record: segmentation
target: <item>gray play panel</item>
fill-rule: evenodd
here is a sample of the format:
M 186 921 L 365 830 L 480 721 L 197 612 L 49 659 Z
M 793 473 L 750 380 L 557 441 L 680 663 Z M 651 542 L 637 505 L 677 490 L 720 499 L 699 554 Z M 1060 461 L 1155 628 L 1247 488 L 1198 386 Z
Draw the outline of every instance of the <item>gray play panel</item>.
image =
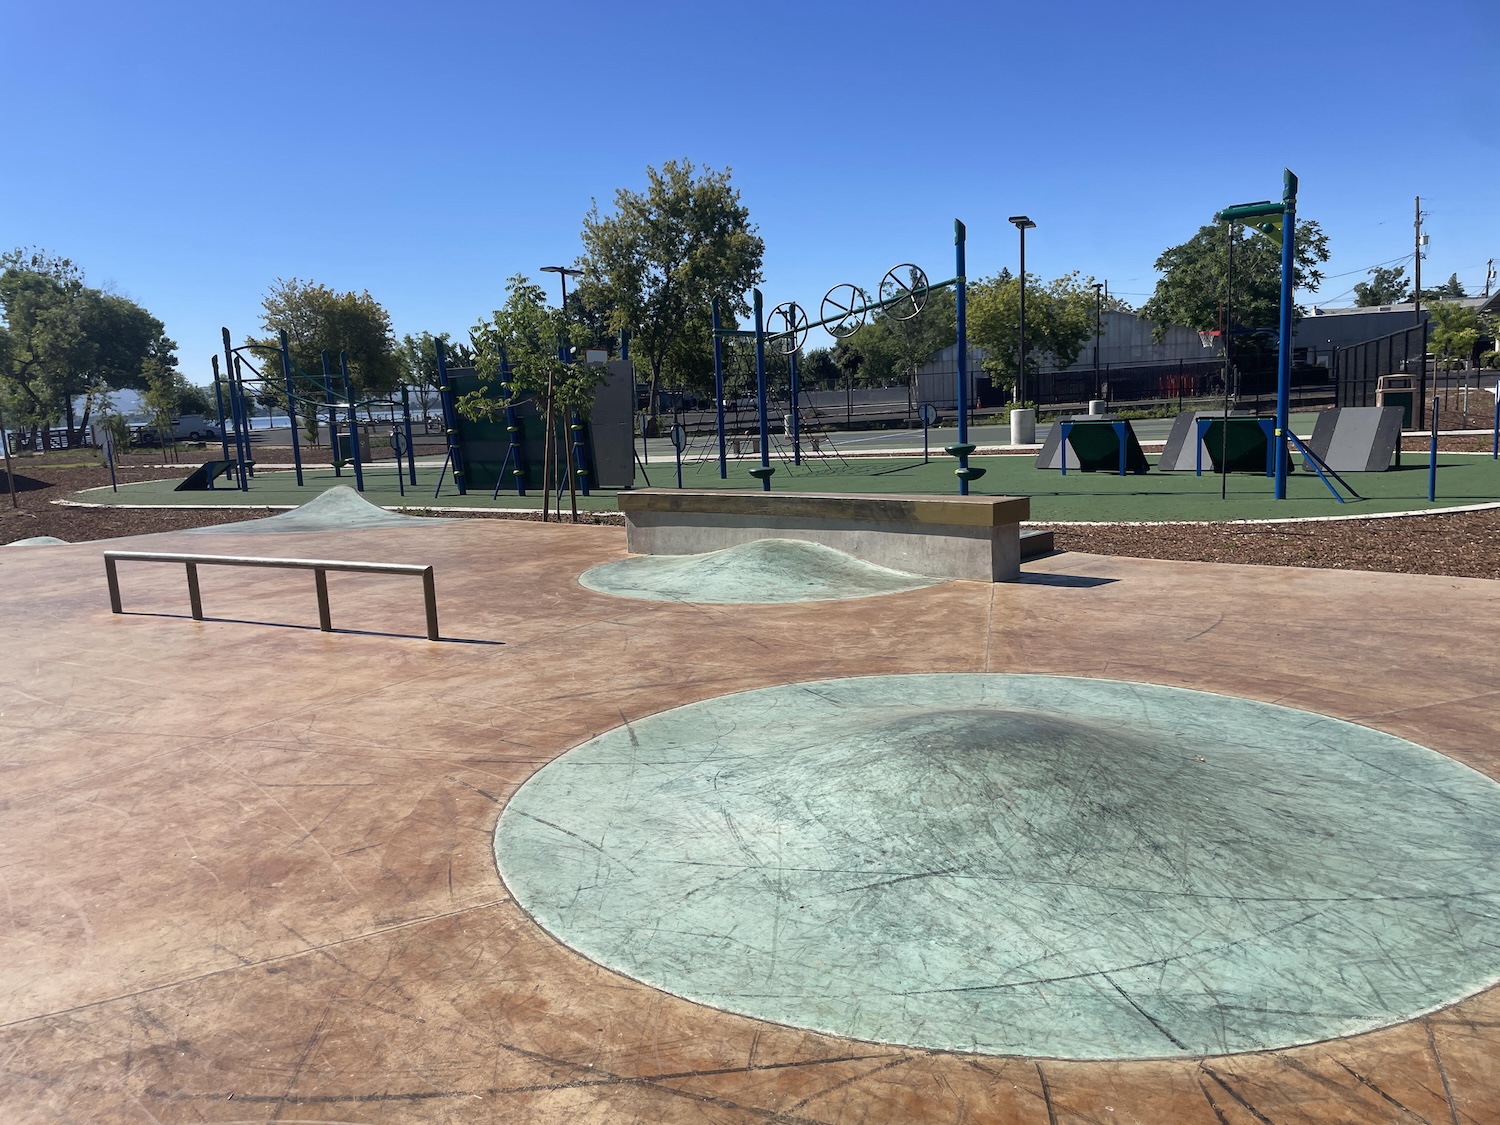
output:
M 341 485 L 330 488 L 295 509 L 262 519 L 193 529 L 194 533 L 229 534 L 271 534 L 285 532 L 312 532 L 401 527 L 432 523 L 431 518 L 407 516 L 388 511 L 364 499 L 355 489 Z
M 944 580 L 909 574 L 868 563 L 824 545 L 799 540 L 767 538 L 705 554 L 687 555 L 641 555 L 602 564 L 583 573 L 578 581 L 588 589 L 616 596 L 646 600 L 703 603 L 781 603 L 858 598 L 917 589 L 937 584 Z
M 1182 689 L 1062 677 L 955 674 L 855 678 L 776 687 L 712 699 L 632 722 L 569 751 L 526 781 L 502 812 L 494 840 L 499 869 L 513 897 L 555 937 L 604 966 L 681 997 L 759 1018 L 863 1039 L 943 1049 L 1088 1059 L 1188 1056 L 1278 1048 L 1380 1028 L 1456 1001 L 1500 979 L 1500 786 L 1449 758 L 1387 734 L 1306 712 Z

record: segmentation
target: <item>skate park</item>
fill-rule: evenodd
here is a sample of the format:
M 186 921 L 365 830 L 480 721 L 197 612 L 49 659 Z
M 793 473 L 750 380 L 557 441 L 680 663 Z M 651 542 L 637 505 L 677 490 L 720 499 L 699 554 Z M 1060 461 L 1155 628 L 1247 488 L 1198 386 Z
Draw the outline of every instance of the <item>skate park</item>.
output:
M 1496 1091 L 1494 820 L 1500 816 L 1493 646 L 1454 643 L 1453 598 L 1484 619 L 1500 606 L 1486 581 L 1184 563 L 1059 553 L 1025 561 L 1017 582 L 905 577 L 849 556 L 800 593 L 785 580 L 815 545 L 761 538 L 753 558 L 629 554 L 621 527 L 421 518 L 377 510 L 348 492 L 295 512 L 231 526 L 97 543 L 5 549 L 6 650 L 26 653 L 6 682 L 5 721 L 29 734 L 9 751 L 6 813 L 8 1117 L 57 1121 L 70 1105 L 137 1106 L 158 1121 L 498 1119 L 1188 1121 L 1485 1120 Z M 332 632 L 320 631 L 306 573 L 201 567 L 202 621 L 190 617 L 181 566 L 119 564 L 123 614 L 111 614 L 99 555 L 113 548 L 169 554 L 344 559 L 432 566 L 443 639 L 427 641 L 421 596 L 408 580 L 329 572 Z M 678 566 L 677 575 L 625 581 L 609 571 L 635 559 Z M 794 601 L 718 600 L 713 590 L 779 589 Z

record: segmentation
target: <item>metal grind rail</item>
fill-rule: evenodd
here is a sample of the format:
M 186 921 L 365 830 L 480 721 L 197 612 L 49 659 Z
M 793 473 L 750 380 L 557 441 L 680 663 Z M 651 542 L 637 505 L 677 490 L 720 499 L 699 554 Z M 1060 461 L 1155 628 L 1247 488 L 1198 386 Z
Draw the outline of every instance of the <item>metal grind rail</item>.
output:
M 117 568 L 119 561 L 179 563 L 185 565 L 192 619 L 204 620 L 197 568 L 204 565 L 313 570 L 314 574 L 321 631 L 332 632 L 326 572 L 333 571 L 420 576 L 422 580 L 428 640 L 439 641 L 439 635 L 433 567 L 428 565 L 345 561 L 121 551 L 107 551 L 103 554 L 112 613 L 123 613 Z

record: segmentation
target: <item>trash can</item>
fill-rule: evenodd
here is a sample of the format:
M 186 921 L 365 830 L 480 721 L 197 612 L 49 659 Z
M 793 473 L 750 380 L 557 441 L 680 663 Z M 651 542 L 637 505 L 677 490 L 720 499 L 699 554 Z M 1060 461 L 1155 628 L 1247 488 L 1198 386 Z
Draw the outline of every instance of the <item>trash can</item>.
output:
M 342 465 L 353 461 L 353 452 L 347 426 L 342 424 L 337 431 L 336 454 L 336 462 Z M 371 447 L 369 426 L 361 424 L 356 426 L 359 443 L 359 456 L 362 464 L 368 464 L 371 460 Z
M 1415 377 L 1410 375 L 1386 375 L 1377 377 L 1376 406 L 1399 406 L 1403 409 L 1402 422 L 1402 430 L 1409 430 L 1413 428 L 1415 415 L 1415 407 L 1417 392 Z

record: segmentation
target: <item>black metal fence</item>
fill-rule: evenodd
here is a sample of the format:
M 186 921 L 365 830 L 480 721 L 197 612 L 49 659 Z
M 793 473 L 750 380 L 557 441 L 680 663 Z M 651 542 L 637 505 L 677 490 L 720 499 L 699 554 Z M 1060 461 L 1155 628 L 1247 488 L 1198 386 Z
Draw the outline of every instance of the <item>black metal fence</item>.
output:
M 1358 407 L 1375 406 L 1379 377 L 1389 375 L 1410 375 L 1416 378 L 1415 423 L 1417 429 L 1425 428 L 1429 381 L 1426 360 L 1428 341 L 1427 322 L 1420 325 L 1356 345 L 1335 349 L 1332 358 L 1332 369 L 1336 390 L 1336 402 L 1338 406 Z

